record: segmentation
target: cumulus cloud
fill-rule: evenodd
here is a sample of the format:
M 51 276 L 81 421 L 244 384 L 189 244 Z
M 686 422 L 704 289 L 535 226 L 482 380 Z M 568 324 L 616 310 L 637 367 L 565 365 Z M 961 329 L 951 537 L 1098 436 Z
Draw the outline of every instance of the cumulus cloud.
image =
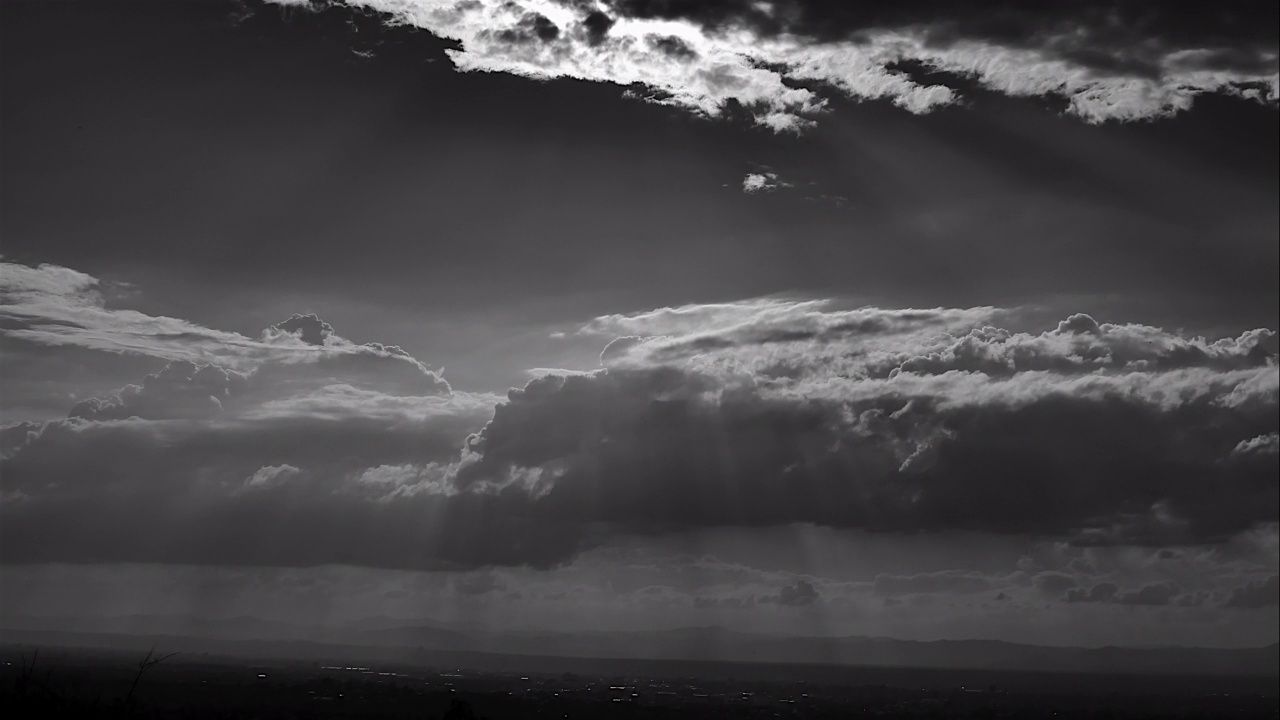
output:
M 766 302 L 687 308 L 597 318 L 584 332 L 651 332 L 609 345 L 604 370 L 588 375 L 542 377 L 509 394 L 485 429 L 470 440 L 457 474 L 459 485 L 507 486 L 536 472 L 540 508 L 581 522 L 604 521 L 643 531 L 693 526 L 810 522 L 838 527 L 915 531 L 962 530 L 1059 536 L 1081 544 L 1212 542 L 1276 519 L 1275 462 L 1225 463 L 1241 439 L 1269 433 L 1276 425 L 1277 375 L 1274 332 L 1262 329 L 1219 340 L 1189 337 L 1147 326 L 1103 323 L 1078 314 L 1040 333 L 1012 332 L 985 323 L 997 310 L 840 310 L 821 303 Z
M 1090 122 L 1158 117 L 1187 109 L 1198 95 L 1217 91 L 1272 104 L 1278 96 L 1276 11 L 1265 3 L 1237 2 L 1207 6 L 1192 12 L 1108 1 L 1020 8 L 983 2 L 857 5 L 821 0 L 674 2 L 667 0 L 516 0 L 474 0 L 344 0 L 348 6 L 382 12 L 390 23 L 420 28 L 458 44 L 446 52 L 459 71 L 503 72 L 537 79 L 572 78 L 642 89 L 628 92 L 649 101 L 676 106 L 707 117 L 719 117 L 735 106 L 745 108 L 758 124 L 779 131 L 795 131 L 812 123 L 834 97 L 887 100 L 909 112 L 922 113 L 958 102 L 969 83 L 1010 95 L 1060 98 L 1072 114 Z
M 763 192 L 769 192 L 782 187 L 791 187 L 790 183 L 780 180 L 776 173 L 768 171 L 754 173 L 748 173 L 744 178 L 742 184 L 742 191 L 747 194 L 753 194 Z
M 1280 434 L 1270 433 L 1252 438 L 1240 441 L 1233 450 L 1233 454 L 1246 456 L 1251 455 L 1276 455 L 1280 450 Z
M 962 532 L 1040 537 L 1080 547 L 1219 543 L 1277 522 L 1276 454 L 1236 451 L 1240 443 L 1277 433 L 1278 376 L 1275 332 L 1259 329 L 1233 338 L 1209 339 L 1075 315 L 1038 332 L 1011 332 L 995 324 L 1011 312 L 992 308 L 879 309 L 846 307 L 834 302 L 772 299 L 599 317 L 579 331 L 611 349 L 594 373 L 541 375 L 501 398 L 452 391 L 439 375 L 394 346 L 351 344 L 316 317 L 252 342 L 267 350 L 240 370 L 178 358 L 139 384 L 76 407 L 66 421 L 5 428 L 5 489 L 24 493 L 24 502 L 4 504 L 0 549 L 6 559 L 110 559 L 297 564 L 346 562 L 407 567 L 498 564 L 554 565 L 619 536 L 802 523 L 872 532 Z M 978 573 L 880 576 L 874 586 L 886 595 L 1013 591 Z M 1167 587 L 1112 588 L 1084 566 L 1070 570 L 1080 587 L 1043 575 L 1025 582 L 1045 593 L 1151 605 Z M 160 522 L 175 540 L 157 549 L 111 529 Z
M 198 365 L 189 361 L 179 360 L 168 363 L 160 372 L 147 375 L 140 384 L 126 386 L 114 394 L 103 398 L 93 397 L 80 402 L 72 407 L 69 416 L 95 420 L 123 419 L 131 417 L 159 419 L 193 418 L 213 415 L 223 410 L 223 401 L 231 398 L 233 388 L 239 388 L 247 382 L 244 376 L 210 364 Z
M 302 471 L 293 465 L 284 464 L 261 467 L 245 480 L 245 488 L 257 488 L 271 486 L 286 481 L 290 478 L 296 476 Z
M 269 326 L 264 332 L 264 338 L 274 338 L 287 336 L 296 338 L 307 345 L 324 345 L 326 340 L 334 334 L 332 326 L 322 320 L 314 314 L 294 314 L 284 322 Z

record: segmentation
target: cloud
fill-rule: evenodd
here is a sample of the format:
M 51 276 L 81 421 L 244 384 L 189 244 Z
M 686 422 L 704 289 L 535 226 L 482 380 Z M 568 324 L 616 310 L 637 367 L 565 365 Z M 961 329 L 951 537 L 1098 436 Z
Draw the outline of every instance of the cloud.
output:
M 1276 455 L 1280 450 L 1280 434 L 1270 433 L 1245 440 L 1240 441 L 1232 451 L 1234 455 L 1246 456 L 1253 455 Z
M 236 366 L 273 352 L 269 346 L 238 334 L 214 330 L 176 318 L 151 316 L 136 311 L 106 307 L 103 282 L 98 279 L 68 268 L 46 264 L 33 267 L 0 261 L 0 336 L 8 342 L 19 341 L 41 346 L 80 348 L 103 352 L 198 362 L 216 361 L 229 366 Z
M 1068 112 L 1090 122 L 1159 117 L 1187 109 L 1198 95 L 1217 91 L 1272 104 L 1278 96 L 1276 11 L 1263 3 L 1237 2 L 1186 10 L 1114 2 L 1052 3 L 1048 9 L 973 2 L 900 6 L 888 3 L 850 5 L 826 0 L 675 2 L 668 0 L 515 0 L 473 0 L 346 0 L 346 5 L 385 13 L 388 23 L 419 28 L 458 44 L 446 53 L 459 71 L 503 72 L 536 79 L 571 78 L 637 88 L 627 93 L 708 117 L 721 117 L 734 107 L 746 108 L 757 124 L 778 131 L 796 131 L 813 123 L 834 97 L 887 100 L 909 112 L 924 113 L 961 101 L 962 91 L 973 85 L 1012 96 L 1056 97 L 1064 101 Z
M 72 407 L 69 416 L 94 420 L 116 420 L 137 417 L 153 419 L 171 419 L 213 416 L 223 410 L 223 402 L 232 396 L 233 388 L 238 388 L 247 382 L 243 375 L 212 365 L 198 365 L 189 361 L 179 360 L 168 363 L 160 372 L 147 375 L 140 385 L 128 385 L 115 394 L 104 398 L 87 398 Z
M 1263 580 L 1251 582 L 1233 589 L 1230 595 L 1224 603 L 1224 607 L 1239 608 L 1254 608 L 1273 607 L 1280 603 L 1280 576 L 1272 575 Z
M 290 478 L 300 474 L 301 470 L 293 465 L 284 464 L 261 467 L 245 480 L 245 488 L 256 488 L 272 486 L 286 481 Z
M 503 487 L 534 477 L 539 509 L 562 519 L 608 523 L 645 532 L 687 527 L 809 522 L 837 527 L 909 532 L 955 530 L 1055 536 L 1083 544 L 1215 542 L 1276 518 L 1273 458 L 1254 463 L 1223 462 L 1242 439 L 1269 433 L 1276 423 L 1277 375 L 1274 332 L 1263 330 L 1215 341 L 1133 324 L 1108 324 L 1077 314 L 1041 333 L 1017 333 L 983 324 L 996 310 L 841 310 L 820 304 L 765 301 L 601 317 L 584 330 L 663 333 L 611 344 L 602 359 L 607 369 L 588 375 L 542 377 L 511 393 L 485 428 L 470 440 L 457 474 L 458 484 Z
M 294 337 L 309 345 L 324 345 L 327 339 L 334 334 L 332 326 L 322 320 L 314 314 L 294 314 L 287 321 L 269 326 L 264 333 L 264 338 L 270 338 L 288 335 Z
M 797 579 L 794 584 L 782 587 L 776 596 L 765 596 L 757 602 L 775 602 L 780 605 L 791 607 L 801 607 L 810 605 L 818 601 L 820 594 L 813 584 L 803 579 Z
M 1117 604 L 1126 605 L 1161 606 L 1169 605 L 1172 600 L 1181 593 L 1181 588 L 1171 582 L 1160 582 L 1146 585 L 1138 589 L 1117 594 L 1114 599 Z
M 1236 451 L 1242 442 L 1276 433 L 1279 379 L 1275 333 L 1262 329 L 1215 340 L 1075 315 L 1038 332 L 1012 332 L 993 324 L 1016 313 L 994 308 L 881 309 L 777 298 L 598 317 L 578 332 L 609 348 L 594 373 L 540 375 L 503 398 L 454 390 L 434 371 L 395 346 L 352 344 L 316 318 L 278 324 L 257 341 L 235 335 L 227 351 L 202 340 L 194 346 L 203 358 L 232 357 L 238 368 L 180 358 L 113 394 L 76 404 L 67 420 L 5 427 L 2 470 L 15 502 L 0 503 L 0 551 L 6 561 L 147 561 L 301 565 L 338 562 L 412 568 L 526 564 L 545 568 L 620 537 L 801 523 L 871 533 L 970 533 L 1036 537 L 1078 547 L 1198 545 L 1225 542 L 1277 522 L 1276 454 Z M 1006 590 L 979 573 L 877 577 L 876 588 L 891 595 Z M 120 332 L 119 318 L 92 302 L 77 314 L 102 319 L 92 338 Z M 65 273 L 35 273 L 63 299 L 87 281 Z M 150 526 L 171 541 L 155 547 L 120 529 Z M 143 336 L 148 353 L 193 346 L 184 340 Z M 1092 590 L 1032 579 L 1044 592 L 1095 593 L 1100 584 L 1091 570 Z M 1125 601 L 1148 602 L 1161 590 L 1140 587 Z
M 761 192 L 770 192 L 782 187 L 790 187 L 791 184 L 780 180 L 777 174 L 773 172 L 765 171 L 757 173 L 748 173 L 744 178 L 742 184 L 742 191 L 747 194 L 753 194 Z
M 313 314 L 297 314 L 266 329 L 258 338 L 212 329 L 180 319 L 148 315 L 132 310 L 108 307 L 101 280 L 67 268 L 45 264 L 34 267 L 0 262 L 0 337 L 20 352 L 23 347 L 49 348 L 128 356 L 163 362 L 182 361 L 182 368 L 211 365 L 243 375 L 255 374 L 285 385 L 305 375 L 307 383 L 326 377 L 358 378 L 357 384 L 416 394 L 448 393 L 449 385 L 437 374 L 397 346 L 376 343 L 356 344 L 335 334 L 331 326 Z M 179 384 L 175 365 L 168 376 L 151 378 L 154 388 L 141 387 L 142 395 L 173 391 Z
M 1100 582 L 1087 589 L 1079 588 L 1073 588 L 1068 590 L 1063 600 L 1069 603 L 1099 603 L 1112 602 L 1119 591 L 1118 585 L 1111 582 Z
M 1032 577 L 1032 583 L 1036 590 L 1047 595 L 1058 596 L 1076 587 L 1078 583 L 1074 577 L 1060 572 L 1049 571 L 1038 573 Z
M 931 594 L 960 594 L 984 592 L 992 588 L 991 581 L 980 574 L 960 571 L 941 571 L 932 573 L 925 573 L 907 576 L 898 576 L 882 574 L 877 576 L 874 581 L 874 589 L 877 594 L 886 595 Z
M 449 518 L 421 527 L 450 500 L 444 470 L 457 457 L 462 441 L 490 416 L 498 396 L 454 391 L 440 375 L 395 345 L 352 343 L 315 315 L 298 315 L 270 327 L 257 340 L 172 319 L 105 307 L 95 279 L 63 268 L 7 266 L 0 317 L 17 318 L 2 329 L 22 336 L 25 345 L 6 346 L 6 354 L 44 345 L 99 354 L 127 353 L 164 364 L 138 382 L 73 404 L 66 419 L 5 425 L 0 455 L 8 502 L 0 503 L 2 557 L 7 562 L 66 561 L 152 561 L 292 565 L 336 562 L 413 567 L 476 563 L 467 554 L 490 557 L 473 539 L 457 549 L 449 546 L 474 533 L 449 526 L 481 511 L 482 500 L 448 508 Z
M 1075 587 L 1068 589 L 1062 600 L 1069 603 L 1111 603 L 1130 606 L 1167 606 L 1182 593 L 1182 589 L 1173 582 L 1165 581 L 1148 584 L 1136 589 L 1123 591 L 1113 582 L 1106 581 L 1098 583 L 1087 589 Z
M 855 340 L 868 347 L 904 344 L 903 336 L 935 335 L 939 332 L 966 329 L 995 319 L 1000 312 L 991 307 L 915 309 L 842 308 L 832 301 L 765 298 L 739 302 L 664 308 L 632 315 L 609 315 L 596 318 L 579 328 L 582 334 L 617 338 L 602 354 L 607 364 L 646 364 L 677 360 L 711 352 L 728 353 L 737 348 L 758 353 L 763 349 L 798 349 L 806 340 L 812 344 L 806 351 L 821 351 L 824 345 L 837 346 L 840 340 Z

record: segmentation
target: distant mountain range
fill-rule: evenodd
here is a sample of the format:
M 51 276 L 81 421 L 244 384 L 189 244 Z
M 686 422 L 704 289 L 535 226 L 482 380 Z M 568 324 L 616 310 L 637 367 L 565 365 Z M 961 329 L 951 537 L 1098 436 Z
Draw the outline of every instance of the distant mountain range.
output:
M 247 617 L 204 619 L 194 617 L 137 615 L 105 618 L 0 617 L 0 642 L 73 646 L 131 647 L 163 639 L 165 648 L 233 654 L 309 658 L 336 652 L 341 648 L 359 648 L 364 656 L 383 654 L 401 661 L 417 654 L 457 653 L 638 660 L 778 663 L 819 665 L 1153 675 L 1280 675 L 1280 645 L 1239 649 L 1168 647 L 1135 648 L 1131 647 L 1078 648 L 1037 646 L 996 641 L 966 640 L 921 642 L 869 637 L 783 637 L 739 632 L 720 627 L 696 627 L 644 632 L 499 632 L 377 617 L 340 626 L 311 627 Z

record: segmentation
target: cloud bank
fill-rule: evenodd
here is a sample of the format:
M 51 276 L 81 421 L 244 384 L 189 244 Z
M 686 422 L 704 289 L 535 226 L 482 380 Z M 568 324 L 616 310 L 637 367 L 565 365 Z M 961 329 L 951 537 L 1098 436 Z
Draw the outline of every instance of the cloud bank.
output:
M 909 112 L 924 113 L 963 101 L 963 86 L 975 86 L 1014 97 L 1055 97 L 1065 103 L 1067 112 L 1089 122 L 1124 121 L 1166 116 L 1189 108 L 1198 95 L 1217 91 L 1274 105 L 1280 92 L 1275 4 L 1236 1 L 1188 8 L 1108 1 L 1038 3 L 1025 6 L 997 2 L 847 3 L 830 0 L 513 0 L 344 0 L 343 4 L 385 14 L 388 23 L 419 28 L 458 44 L 446 53 L 459 71 L 504 72 L 534 79 L 569 78 L 620 85 L 637 97 L 715 118 L 741 107 L 761 126 L 792 132 L 813 123 L 834 97 L 887 100 Z M 328 7 L 299 0 L 275 0 L 282 5 Z
M 254 339 L 102 307 L 84 292 L 93 284 L 57 267 L 9 272 L 6 334 L 31 343 L 118 352 L 121 345 L 172 360 L 132 385 L 73 404 L 66 420 L 14 423 L 3 428 L 4 501 L 0 504 L 0 551 L 7 562 L 100 560 L 293 565 L 336 563 L 410 568 L 556 564 L 614 539 L 724 528 L 764 528 L 798 523 L 874 533 L 972 533 L 1036 538 L 1078 546 L 1205 546 L 1279 522 L 1276 437 L 1279 378 L 1276 332 L 1262 329 L 1215 340 L 1075 314 L 1040 332 L 1014 332 L 994 324 L 1016 313 L 995 308 L 853 309 L 828 301 L 768 299 L 597 317 L 578 330 L 604 347 L 599 371 L 542 375 L 501 397 L 455 391 L 436 373 L 394 346 L 351 344 L 316 316 L 295 315 Z M 1177 595 L 1167 586 L 1089 589 L 1044 578 L 1046 591 L 1127 604 L 1161 604 Z M 980 577 L 885 578 L 884 589 L 940 586 L 991 589 Z M 794 583 L 784 602 L 807 605 L 815 594 Z

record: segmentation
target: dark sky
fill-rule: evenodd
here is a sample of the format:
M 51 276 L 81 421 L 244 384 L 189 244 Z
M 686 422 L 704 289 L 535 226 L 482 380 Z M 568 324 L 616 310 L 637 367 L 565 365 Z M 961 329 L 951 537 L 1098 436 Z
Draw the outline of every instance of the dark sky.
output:
M 1178 13 L 1126 3 L 858 5 L 820 2 L 532 1 L 464 5 L 422 0 L 394 18 L 379 0 L 322 7 L 215 1 L 5 2 L 0 7 L 0 238 L 3 260 L 4 561 L 46 584 L 45 563 L 142 563 L 132 570 L 340 566 L 420 573 L 447 590 L 458 573 L 501 573 L 504 587 L 616 586 L 631 553 L 712 567 L 704 584 L 684 587 L 677 569 L 652 581 L 688 607 L 697 593 L 760 598 L 808 577 L 832 626 L 851 632 L 930 626 L 930 633 L 1059 641 L 1082 626 L 1101 644 L 1122 623 L 1080 600 L 1099 582 L 1129 591 L 1168 586 L 1160 610 L 1116 641 L 1201 643 L 1218 631 L 1275 640 L 1278 218 L 1275 6 L 1209 2 Z M 645 626 L 666 611 L 634 600 L 635 587 L 582 601 L 599 624 Z M 748 614 L 738 603 L 712 620 L 812 632 L 812 618 Z M 893 592 L 914 598 L 957 592 L 965 609 L 909 611 L 882 601 Z M 969 601 L 969 592 L 1016 597 L 1020 609 L 1052 605 L 1036 620 Z M 172 540 L 157 547 L 119 530 L 143 518 Z M 794 552 L 772 557 L 761 537 L 781 531 Z M 1256 585 L 1269 616 L 1236 608 Z M 854 573 L 835 559 L 847 549 L 871 558 Z M 941 552 L 958 532 L 959 556 Z

